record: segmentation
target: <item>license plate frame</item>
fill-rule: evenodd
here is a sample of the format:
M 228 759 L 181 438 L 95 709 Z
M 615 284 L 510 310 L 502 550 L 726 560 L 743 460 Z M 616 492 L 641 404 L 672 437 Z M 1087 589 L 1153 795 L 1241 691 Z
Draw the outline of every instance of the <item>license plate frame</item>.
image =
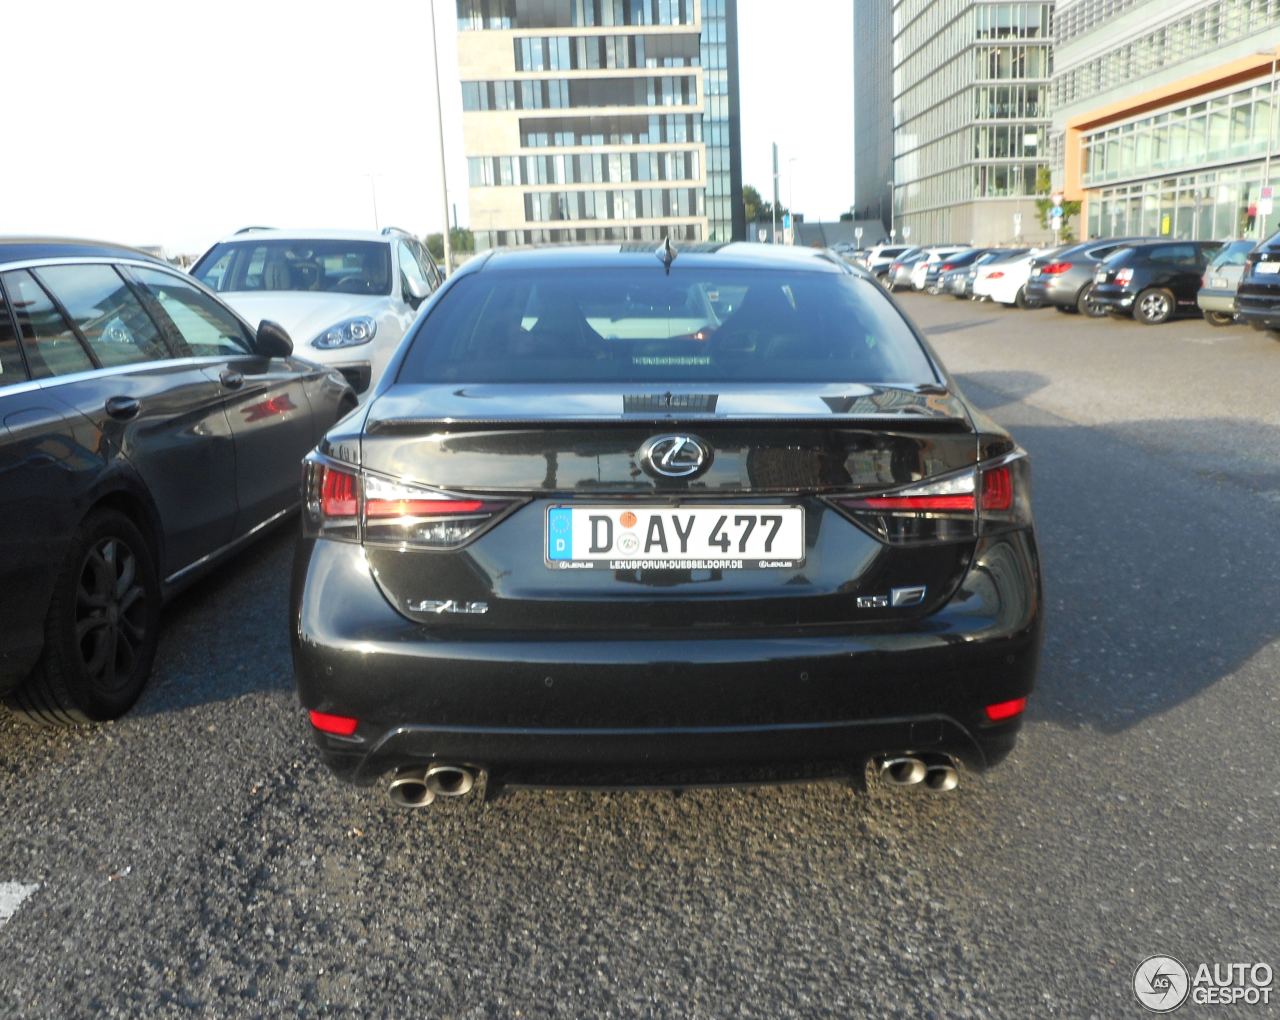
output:
M 545 509 L 542 548 L 545 567 L 552 570 L 583 569 L 675 571 L 704 570 L 760 570 L 804 567 L 806 556 L 806 508 L 797 504 L 663 503 L 637 504 L 607 502 L 587 504 L 552 503 Z M 711 548 L 704 540 L 715 534 L 719 518 L 725 518 L 720 534 L 729 544 L 727 548 Z M 773 538 L 782 545 L 777 549 L 763 547 L 770 525 L 765 518 L 781 518 Z M 660 552 L 651 530 L 654 518 L 662 521 L 658 534 L 665 539 L 666 550 Z M 607 537 L 602 526 L 592 520 L 606 517 L 612 522 Z M 634 544 L 625 543 L 624 536 L 635 538 Z M 744 522 L 748 517 L 754 521 L 749 528 Z M 553 548 L 553 538 L 563 544 Z M 635 518 L 629 525 L 623 516 Z M 684 524 L 683 540 L 679 525 Z

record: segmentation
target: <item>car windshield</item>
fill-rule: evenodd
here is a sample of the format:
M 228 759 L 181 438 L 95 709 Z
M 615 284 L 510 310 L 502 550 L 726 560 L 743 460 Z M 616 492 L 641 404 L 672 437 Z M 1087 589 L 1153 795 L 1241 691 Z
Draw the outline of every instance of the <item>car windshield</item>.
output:
M 1245 266 L 1248 254 L 1254 249 L 1256 242 L 1245 239 L 1245 241 L 1235 241 L 1228 244 L 1216 255 L 1210 265 L 1209 269 L 1216 269 L 1228 266 Z
M 883 292 L 867 280 L 840 273 L 680 266 L 677 262 L 668 277 L 661 269 L 487 270 L 463 277 L 444 293 L 417 331 L 397 381 L 489 383 L 526 382 L 852 382 L 919 384 L 939 381 L 919 341 Z
M 216 292 L 280 291 L 386 295 L 392 292 L 392 280 L 389 244 L 374 241 L 251 239 L 223 242 L 211 249 L 192 270 L 192 275 Z

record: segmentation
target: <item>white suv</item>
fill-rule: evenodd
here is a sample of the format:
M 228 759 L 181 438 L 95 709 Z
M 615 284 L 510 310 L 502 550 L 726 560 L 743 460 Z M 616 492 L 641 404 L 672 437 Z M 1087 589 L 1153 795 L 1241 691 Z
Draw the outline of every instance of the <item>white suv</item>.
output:
M 191 274 L 214 291 L 250 322 L 268 319 L 282 324 L 295 342 L 297 354 L 341 371 L 358 394 L 367 394 L 377 381 L 423 301 L 441 284 L 442 276 L 425 247 L 409 233 L 391 227 L 381 231 L 305 231 L 247 228 L 215 244 L 192 267 Z

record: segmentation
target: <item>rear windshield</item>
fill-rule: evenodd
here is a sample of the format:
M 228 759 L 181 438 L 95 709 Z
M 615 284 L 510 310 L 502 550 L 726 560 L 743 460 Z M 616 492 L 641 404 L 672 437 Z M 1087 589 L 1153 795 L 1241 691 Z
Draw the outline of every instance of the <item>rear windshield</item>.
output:
M 846 274 L 681 267 L 676 263 L 668 277 L 659 265 L 644 273 L 633 268 L 574 270 L 489 270 L 465 276 L 444 293 L 417 331 L 397 381 L 410 383 L 605 382 L 815 381 L 920 384 L 938 381 L 925 352 L 896 309 L 873 282 Z
M 192 275 L 217 292 L 290 291 L 385 295 L 391 293 L 391 269 L 389 244 L 375 242 L 332 240 L 275 240 L 260 238 L 218 244 L 208 252 L 192 270 Z
M 1210 264 L 1210 269 L 1215 269 L 1230 266 L 1245 266 L 1248 254 L 1256 247 L 1256 242 L 1251 240 L 1229 242 L 1215 257 Z

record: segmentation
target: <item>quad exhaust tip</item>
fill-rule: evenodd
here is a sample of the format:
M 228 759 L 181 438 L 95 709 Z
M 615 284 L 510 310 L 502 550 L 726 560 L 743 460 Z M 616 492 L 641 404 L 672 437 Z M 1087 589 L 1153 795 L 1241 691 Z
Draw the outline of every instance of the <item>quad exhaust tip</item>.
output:
M 388 787 L 388 797 L 396 807 L 415 809 L 429 806 L 439 797 L 462 797 L 472 792 L 476 782 L 476 772 L 468 767 L 445 764 L 439 764 L 426 767 L 408 767 L 397 770 Z
M 959 773 L 952 760 L 929 762 L 912 755 L 888 756 L 880 760 L 878 769 L 881 779 L 890 785 L 898 787 L 918 787 L 932 793 L 944 793 L 956 789 L 959 783 Z

